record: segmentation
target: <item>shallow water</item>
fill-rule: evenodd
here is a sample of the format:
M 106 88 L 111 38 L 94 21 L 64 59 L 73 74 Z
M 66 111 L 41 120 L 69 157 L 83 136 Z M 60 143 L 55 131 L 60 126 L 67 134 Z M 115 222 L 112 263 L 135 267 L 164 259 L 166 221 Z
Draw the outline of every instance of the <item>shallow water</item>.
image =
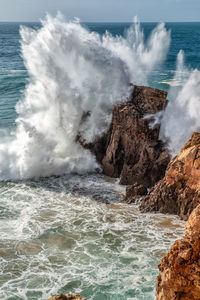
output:
M 88 175 L 86 176 L 65 176 L 57 178 L 51 178 L 34 181 L 1 183 L 0 216 L 0 299 L 11 300 L 29 300 L 46 299 L 52 295 L 63 292 L 70 292 L 79 293 L 91 300 L 120 299 L 155 299 L 155 280 L 158 273 L 157 265 L 172 243 L 183 234 L 183 223 L 176 216 L 166 216 L 159 214 L 141 214 L 135 205 L 130 206 L 119 202 L 124 194 L 124 187 L 118 185 L 117 181 L 98 175 Z

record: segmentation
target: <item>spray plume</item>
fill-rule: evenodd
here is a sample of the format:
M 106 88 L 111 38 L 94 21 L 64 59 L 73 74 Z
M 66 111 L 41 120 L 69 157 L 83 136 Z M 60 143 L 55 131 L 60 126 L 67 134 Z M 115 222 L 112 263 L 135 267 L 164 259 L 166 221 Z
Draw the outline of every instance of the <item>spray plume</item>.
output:
M 163 24 L 158 25 L 154 30 L 146 43 L 144 41 L 144 35 L 137 20 L 128 30 L 125 38 L 118 36 L 114 37 L 107 33 L 102 36 L 94 32 L 90 32 L 77 21 L 66 23 L 61 15 L 54 18 L 48 16 L 42 23 L 42 27 L 36 30 L 21 26 L 21 45 L 24 62 L 28 72 L 29 80 L 22 100 L 18 102 L 16 108 L 18 115 L 16 132 L 11 136 L 13 140 L 0 144 L 0 179 L 20 179 L 34 177 L 55 175 L 73 172 L 82 173 L 95 170 L 98 166 L 95 159 L 90 152 L 82 148 L 76 141 L 77 134 L 81 133 L 82 137 L 88 142 L 94 141 L 99 136 L 108 128 L 111 118 L 112 106 L 128 96 L 130 82 L 137 84 L 146 84 L 149 75 L 155 66 L 165 58 L 170 40 L 170 34 L 165 28 Z M 82 115 L 91 112 L 84 122 Z
M 180 51 L 177 58 L 177 66 L 175 75 L 174 80 L 177 84 L 174 86 L 172 86 L 169 92 L 169 102 L 167 107 L 163 115 L 161 123 L 161 127 L 160 138 L 165 141 L 166 141 L 170 152 L 172 156 L 176 155 L 187 141 L 191 135 L 194 131 L 200 131 L 200 71 L 196 70 L 191 70 L 187 69 L 184 65 L 184 55 L 183 51 Z

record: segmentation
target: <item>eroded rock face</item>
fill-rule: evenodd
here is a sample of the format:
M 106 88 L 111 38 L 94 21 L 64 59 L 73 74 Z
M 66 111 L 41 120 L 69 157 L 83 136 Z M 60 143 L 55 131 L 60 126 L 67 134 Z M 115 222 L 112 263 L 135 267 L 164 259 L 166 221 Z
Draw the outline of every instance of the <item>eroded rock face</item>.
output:
M 73 294 L 67 294 L 63 295 L 65 294 L 60 294 L 60 295 L 49 298 L 48 300 L 85 300 L 87 299 L 79 295 Z
M 193 210 L 200 202 L 200 133 L 193 133 L 192 137 L 186 144 L 178 155 L 170 162 L 166 171 L 165 177 L 154 186 L 152 190 L 142 201 L 140 208 L 142 212 L 157 211 L 163 213 L 177 214 L 183 219 L 187 219 Z
M 148 187 L 154 185 L 159 179 L 163 177 L 167 165 L 169 161 L 169 157 L 162 142 L 158 140 L 160 127 L 157 125 L 152 129 L 149 128 L 150 119 L 144 119 L 145 114 L 153 114 L 164 109 L 166 105 L 166 99 L 167 93 L 159 90 L 146 87 L 141 87 L 135 86 L 130 101 L 116 106 L 113 110 L 113 115 L 110 133 L 110 137 L 105 156 L 102 161 L 103 171 L 107 176 L 120 177 L 120 184 L 130 184 L 137 182 Z
M 120 184 L 132 184 L 136 182 L 147 187 L 153 186 L 155 183 L 163 177 L 169 160 L 169 156 L 162 141 L 158 139 L 160 127 L 159 124 L 150 129 L 149 125 L 152 121 L 151 117 L 147 120 L 144 116 L 157 113 L 165 108 L 167 103 L 167 93 L 163 91 L 147 87 L 135 86 L 129 101 L 115 106 L 113 110 L 112 121 L 109 131 L 100 139 L 94 143 L 86 146 L 88 148 L 95 154 L 98 160 L 102 164 L 104 174 L 113 177 L 120 177 Z
M 193 211 L 185 225 L 186 231 L 185 237 L 183 239 L 177 240 L 171 248 L 168 254 L 163 258 L 159 267 L 161 273 L 157 278 L 157 286 L 156 284 L 157 295 L 156 300 L 179 300 L 200 299 L 200 204 Z

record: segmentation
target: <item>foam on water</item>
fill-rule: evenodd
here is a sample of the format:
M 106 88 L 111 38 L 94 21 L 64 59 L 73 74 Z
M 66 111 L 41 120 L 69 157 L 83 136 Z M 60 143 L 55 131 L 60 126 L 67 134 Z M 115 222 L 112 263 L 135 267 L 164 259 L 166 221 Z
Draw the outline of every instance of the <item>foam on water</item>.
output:
M 11 300 L 31 300 L 46 299 L 52 295 L 61 292 L 73 292 L 80 293 L 90 300 L 109 299 L 122 300 L 126 299 L 149 300 L 154 299 L 155 291 L 155 280 L 158 272 L 157 264 L 172 242 L 183 234 L 183 223 L 175 217 L 162 215 L 140 214 L 137 207 L 120 203 L 124 193 L 124 187 L 118 185 L 117 181 L 100 176 L 75 176 L 71 177 L 67 175 L 59 178 L 50 178 L 39 181 L 29 181 L 22 183 L 1 183 L 0 212 L 2 216 L 0 223 L 0 299 Z
M 126 38 L 119 36 L 114 37 L 108 32 L 102 36 L 94 32 L 90 32 L 77 21 L 71 22 L 64 22 L 62 15 L 55 18 L 48 16 L 39 29 L 33 29 L 21 26 L 21 41 L 22 54 L 29 77 L 29 82 L 24 93 L 23 99 L 17 104 L 16 108 L 18 115 L 16 132 L 12 134 L 12 142 L 0 143 L 0 179 L 20 179 L 69 173 L 84 173 L 88 171 L 94 171 L 98 166 L 94 158 L 89 151 L 83 149 L 76 141 L 79 132 L 87 142 L 91 142 L 106 130 L 111 120 L 111 111 L 114 104 L 125 99 L 129 94 L 129 83 L 140 84 L 147 83 L 148 76 L 156 65 L 162 62 L 166 55 L 170 40 L 170 33 L 165 28 L 163 24 L 159 24 L 153 31 L 146 43 L 143 33 L 137 20 L 127 32 Z

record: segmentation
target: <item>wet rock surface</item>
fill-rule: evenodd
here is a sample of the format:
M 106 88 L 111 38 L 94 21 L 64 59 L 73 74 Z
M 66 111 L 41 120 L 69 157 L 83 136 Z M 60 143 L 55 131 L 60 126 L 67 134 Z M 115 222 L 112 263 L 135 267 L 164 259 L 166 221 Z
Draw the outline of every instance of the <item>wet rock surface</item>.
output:
M 158 124 L 151 128 L 152 116 L 144 118 L 147 115 L 154 114 L 162 110 L 166 107 L 167 102 L 166 98 L 167 96 L 167 92 L 147 87 L 139 86 L 135 86 L 132 93 L 129 101 L 127 102 L 116 105 L 113 109 L 112 120 L 108 133 L 94 143 L 86 145 L 82 142 L 82 145 L 89 149 L 96 155 L 97 159 L 101 164 L 103 169 L 103 174 L 113 177 L 120 177 L 120 184 L 132 184 L 136 182 L 145 186 L 148 187 L 152 186 L 163 177 L 167 166 L 169 162 L 169 155 L 163 142 L 158 139 L 160 127 Z
M 60 294 L 60 295 L 49 298 L 48 300 L 85 300 L 87 299 L 79 295 L 73 294 L 67 294 L 63 295 L 65 294 Z
M 155 185 L 151 191 L 142 201 L 140 208 L 142 212 L 146 212 L 155 211 L 165 213 L 177 214 L 183 219 L 187 219 L 193 210 L 200 202 L 200 133 L 194 133 L 190 139 L 185 145 L 179 154 L 170 162 L 166 171 L 165 177 Z
M 159 300 L 178 300 L 200 299 L 200 204 L 193 211 L 185 225 L 186 231 L 185 237 L 183 239 L 177 240 L 171 248 L 168 254 L 162 259 L 159 269 L 161 273 L 157 278 L 157 283 L 156 287 L 157 295 L 156 299 Z
M 127 186 L 126 190 L 126 194 L 123 200 L 125 202 L 129 204 L 131 203 L 135 203 L 138 199 L 139 198 L 143 196 L 147 195 L 148 191 L 146 187 L 140 184 L 136 183 L 135 184 Z

